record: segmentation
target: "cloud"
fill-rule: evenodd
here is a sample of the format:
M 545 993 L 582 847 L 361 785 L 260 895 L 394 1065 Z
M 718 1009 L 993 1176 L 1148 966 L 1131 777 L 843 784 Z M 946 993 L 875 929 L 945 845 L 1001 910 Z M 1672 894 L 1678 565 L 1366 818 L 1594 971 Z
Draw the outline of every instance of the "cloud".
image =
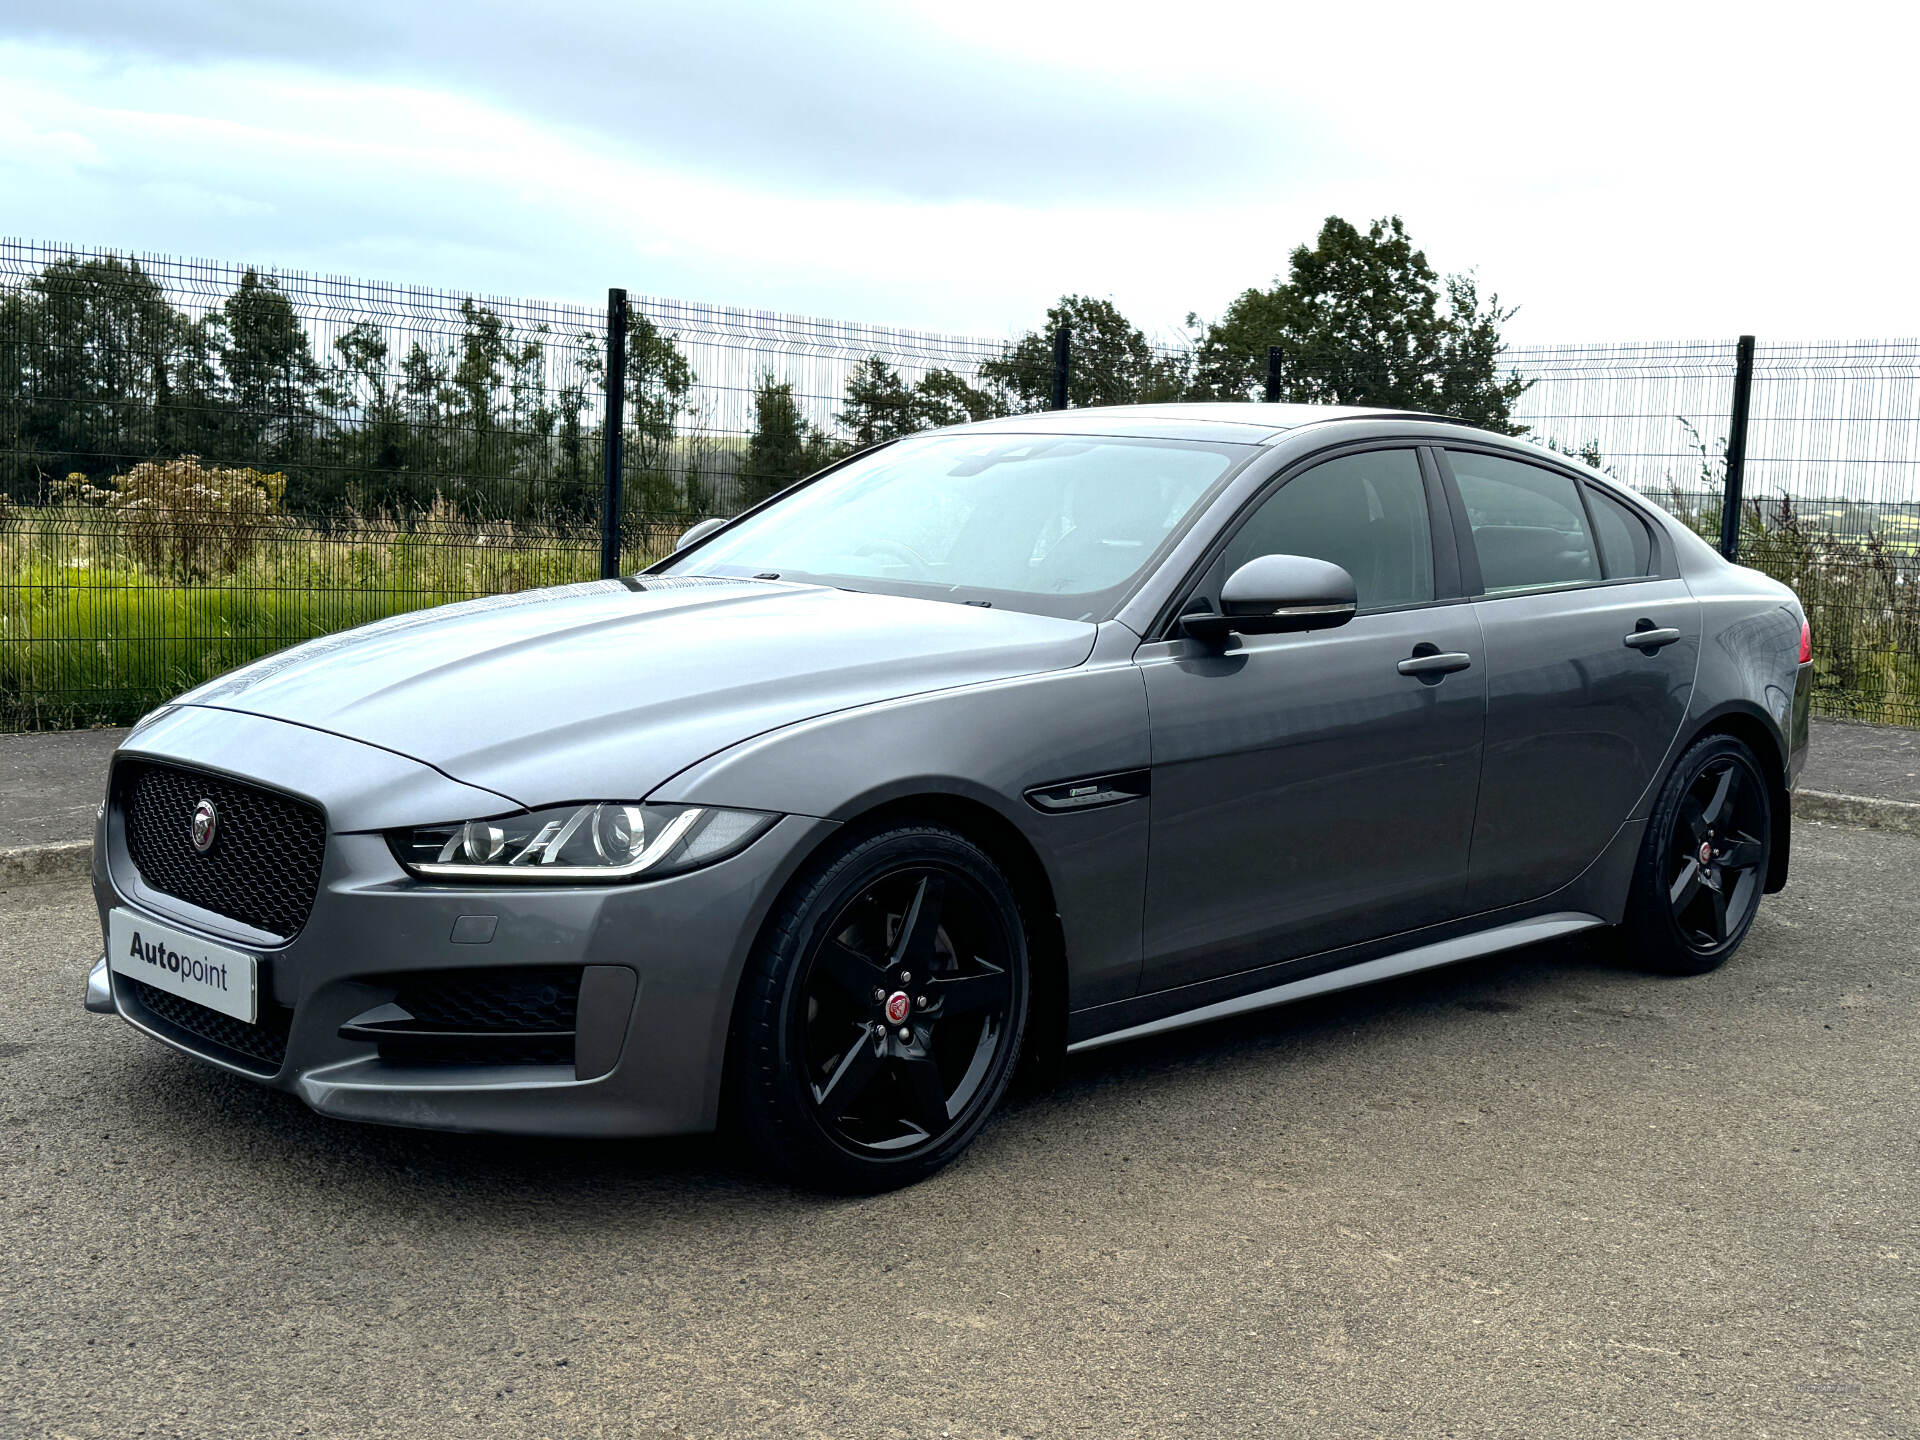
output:
M 191 0 L 160 6 L 123 0 L 77 0 L 56 5 L 9 3 L 0 26 L 33 41 L 76 47 L 124 63 L 158 61 L 185 67 L 222 67 L 238 62 L 464 96 L 559 128 L 592 132 L 641 157 L 744 179 L 765 188 L 821 194 L 880 193 L 935 200 L 984 199 L 1034 203 L 1175 193 L 1205 174 L 1226 178 L 1273 151 L 1274 137 L 1250 134 L 1225 98 L 1186 81 L 1122 84 L 1040 53 L 1024 58 L 926 23 L 908 6 L 864 1 L 832 7 L 720 0 L 675 7 L 599 3 L 543 7 L 479 0 L 457 5 L 360 0 L 272 5 Z M 1301 165 L 1320 163 L 1302 148 Z
M 1920 327 L 1920 283 L 1895 257 L 1920 220 L 1908 166 L 1907 65 L 1917 23 L 1907 12 L 1834 3 L 1820 26 L 1785 26 L 1761 9 L 1730 31 L 1711 5 L 1619 3 L 1603 14 L 1518 4 L 1440 7 L 1379 0 L 1362 25 L 1348 9 L 1192 0 L 1174 12 L 1125 0 L 854 0 L 829 7 L 728 0 L 694 6 L 509 7 L 500 2 L 332 5 L 1 1 L 0 63 L 0 231 L 590 302 L 611 283 L 650 293 L 990 335 L 1026 327 L 1064 290 L 1110 295 L 1148 328 L 1170 333 L 1189 310 L 1216 315 L 1245 286 L 1268 283 L 1326 216 L 1403 215 L 1440 270 L 1468 269 L 1522 311 L 1508 332 L 1517 339 L 1909 333 Z
M 0 194 L 57 197 L 58 220 L 0 208 L 0 227 L 47 238 L 138 247 L 499 291 L 591 300 L 610 283 L 649 293 L 996 335 L 1029 323 L 1065 288 L 1111 291 L 1159 271 L 1165 284 L 1145 313 L 1152 323 L 1176 322 L 1190 301 L 1196 234 L 1210 235 L 1209 253 L 1235 253 L 1240 274 L 1266 270 L 1269 226 L 1236 226 L 1240 207 L 1174 208 L 1127 199 L 1051 202 L 1043 225 L 1018 201 L 810 192 L 637 157 L 591 131 L 557 128 L 470 97 L 235 62 L 125 66 L 74 52 L 0 45 L 0 70 L 38 77 L 0 94 L 0 130 L 24 139 L 0 151 Z M 44 117 L 54 115 L 71 138 L 63 155 L 40 141 Z

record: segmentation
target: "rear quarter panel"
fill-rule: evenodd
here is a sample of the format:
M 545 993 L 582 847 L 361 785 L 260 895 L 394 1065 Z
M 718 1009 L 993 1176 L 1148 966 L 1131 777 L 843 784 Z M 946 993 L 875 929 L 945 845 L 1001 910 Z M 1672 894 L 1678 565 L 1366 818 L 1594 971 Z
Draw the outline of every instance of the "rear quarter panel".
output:
M 1776 748 L 1773 758 L 1791 777 L 1804 755 L 1806 724 L 1804 714 L 1796 715 L 1802 611 L 1792 592 L 1760 573 L 1725 564 L 1718 571 L 1688 577 L 1701 606 L 1702 634 L 1700 669 L 1688 730 L 1696 730 L 1720 714 L 1741 710 L 1763 721 Z

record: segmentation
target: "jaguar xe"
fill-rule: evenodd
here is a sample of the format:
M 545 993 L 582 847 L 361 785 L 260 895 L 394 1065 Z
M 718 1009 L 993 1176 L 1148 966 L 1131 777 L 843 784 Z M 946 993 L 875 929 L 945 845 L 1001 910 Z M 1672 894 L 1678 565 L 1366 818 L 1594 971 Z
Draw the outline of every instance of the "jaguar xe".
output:
M 1726 961 L 1788 869 L 1792 786 L 1805 755 L 1810 672 L 1807 621 L 1790 590 L 1721 556 L 1639 493 L 1533 444 L 1406 412 L 1242 404 L 1084 408 L 914 435 L 851 457 L 736 518 L 696 525 L 673 555 L 639 574 L 416 612 L 291 648 L 189 692 L 137 725 L 114 757 L 93 847 L 104 944 L 86 1003 L 211 1064 L 291 1092 L 330 1117 L 471 1131 L 641 1137 L 736 1125 L 758 1155 L 803 1184 L 871 1191 L 927 1176 L 977 1136 L 1021 1064 L 1603 926 L 1645 967 L 1690 975 Z

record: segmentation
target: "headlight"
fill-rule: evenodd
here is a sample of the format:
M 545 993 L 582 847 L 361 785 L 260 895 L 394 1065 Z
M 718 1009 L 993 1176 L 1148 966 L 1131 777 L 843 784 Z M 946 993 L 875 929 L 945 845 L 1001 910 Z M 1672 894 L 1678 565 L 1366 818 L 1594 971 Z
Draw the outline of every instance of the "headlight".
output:
M 601 802 L 562 806 L 502 817 L 390 832 L 388 838 L 396 855 L 411 873 L 427 878 L 546 883 L 658 878 L 717 861 L 740 851 L 773 825 L 776 814 L 706 807 Z

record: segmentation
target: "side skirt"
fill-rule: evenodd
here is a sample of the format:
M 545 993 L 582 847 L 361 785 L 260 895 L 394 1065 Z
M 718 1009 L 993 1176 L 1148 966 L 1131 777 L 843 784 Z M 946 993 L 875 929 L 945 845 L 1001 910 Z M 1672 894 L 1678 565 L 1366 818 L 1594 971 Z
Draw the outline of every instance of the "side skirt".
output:
M 1070 1054 L 1280 1005 L 1536 943 L 1606 924 L 1601 918 L 1584 912 L 1570 911 L 1539 916 L 1328 971 L 1238 997 L 1223 1000 L 1075 1042 L 1067 1047 Z

